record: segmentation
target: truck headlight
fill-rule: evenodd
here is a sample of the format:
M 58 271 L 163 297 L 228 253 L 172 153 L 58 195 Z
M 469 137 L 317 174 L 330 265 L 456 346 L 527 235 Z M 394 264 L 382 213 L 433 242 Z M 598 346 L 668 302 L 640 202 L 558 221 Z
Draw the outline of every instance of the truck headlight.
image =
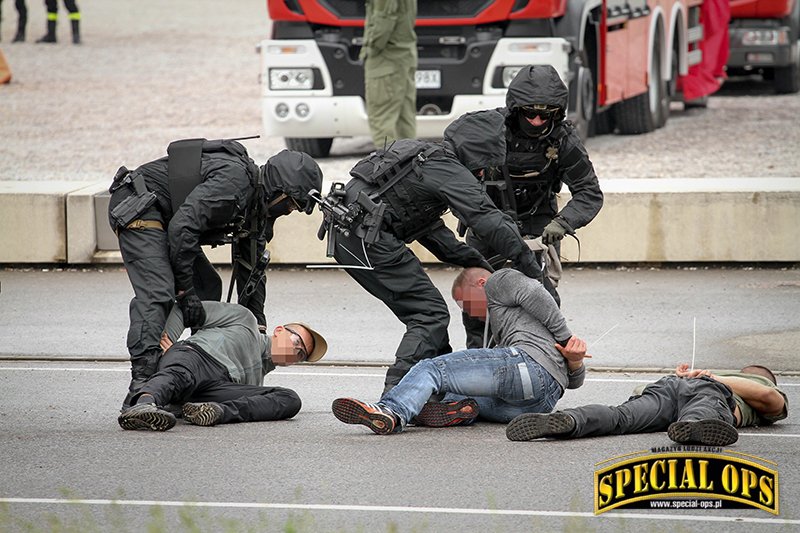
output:
M 507 88 L 511 82 L 517 74 L 523 67 L 521 66 L 511 66 L 507 67 L 504 67 L 502 73 L 502 81 L 503 87 Z
M 271 68 L 269 71 L 269 86 L 270 90 L 310 90 L 313 86 L 313 74 L 312 69 L 302 68 L 295 69 L 279 68 Z
M 759 29 L 747 30 L 742 33 L 741 38 L 742 44 L 746 46 L 774 46 L 788 44 L 788 28 L 781 28 L 779 29 Z

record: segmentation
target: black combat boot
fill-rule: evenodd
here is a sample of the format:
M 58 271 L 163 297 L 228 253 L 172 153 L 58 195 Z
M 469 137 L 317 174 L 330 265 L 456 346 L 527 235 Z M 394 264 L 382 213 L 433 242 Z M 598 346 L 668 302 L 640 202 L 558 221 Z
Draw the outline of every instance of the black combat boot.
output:
M 25 40 L 27 19 L 27 14 L 20 14 L 18 18 L 18 27 L 16 35 L 13 40 L 14 43 L 19 42 L 24 42 Z
M 131 374 L 132 378 L 129 386 L 129 390 L 123 402 L 122 412 L 131 407 L 131 399 L 139 392 L 146 382 L 148 378 L 156 372 L 160 353 L 158 350 L 151 353 L 147 353 L 131 358 Z
M 81 44 L 80 31 L 80 20 L 71 20 L 72 34 L 72 40 L 73 44 Z
M 47 33 L 41 38 L 36 41 L 38 43 L 56 43 L 56 20 L 47 20 Z

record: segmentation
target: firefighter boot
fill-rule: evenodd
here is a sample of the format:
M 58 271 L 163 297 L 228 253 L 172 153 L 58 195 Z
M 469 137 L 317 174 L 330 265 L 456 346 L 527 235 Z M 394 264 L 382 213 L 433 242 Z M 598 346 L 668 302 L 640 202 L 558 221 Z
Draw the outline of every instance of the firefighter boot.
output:
M 80 31 L 80 20 L 75 19 L 71 20 L 72 34 L 72 40 L 73 44 L 81 44 Z
M 56 43 L 56 20 L 47 20 L 47 33 L 41 38 L 36 41 L 38 43 Z
M 122 411 L 128 409 L 131 405 L 131 400 L 141 389 L 147 381 L 149 377 L 155 373 L 157 369 L 159 354 L 157 351 L 152 353 L 147 353 L 131 358 L 131 374 L 132 378 L 129 386 L 129 390 L 123 402 Z

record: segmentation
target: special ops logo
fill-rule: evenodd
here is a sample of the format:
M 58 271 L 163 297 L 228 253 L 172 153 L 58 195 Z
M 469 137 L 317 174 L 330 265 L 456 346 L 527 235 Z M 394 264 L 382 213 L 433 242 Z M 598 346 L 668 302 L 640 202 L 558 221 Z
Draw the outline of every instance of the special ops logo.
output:
M 761 458 L 744 454 L 739 457 L 713 453 L 700 453 L 680 451 L 676 453 L 660 453 L 629 459 L 595 471 L 594 476 L 594 509 L 596 515 L 617 507 L 658 509 L 681 508 L 734 508 L 755 507 L 774 514 L 779 514 L 778 498 L 779 494 L 778 472 L 753 461 L 776 464 Z M 687 498 L 695 500 L 687 502 Z

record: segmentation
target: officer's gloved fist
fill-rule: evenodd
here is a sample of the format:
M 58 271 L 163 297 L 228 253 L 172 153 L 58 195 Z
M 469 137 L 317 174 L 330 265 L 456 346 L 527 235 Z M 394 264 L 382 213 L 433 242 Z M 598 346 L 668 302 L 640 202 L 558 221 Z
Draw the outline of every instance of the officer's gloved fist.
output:
M 178 293 L 176 300 L 178 305 L 182 311 L 184 326 L 191 328 L 198 328 L 202 326 L 206 319 L 206 314 L 201 301 L 195 292 L 194 288 L 189 289 Z
M 541 267 L 536 258 L 536 254 L 529 250 L 529 253 L 520 255 L 520 257 L 514 262 L 517 269 L 528 277 L 543 283 L 543 272 Z
M 563 239 L 567 231 L 567 229 L 560 223 L 558 218 L 554 218 L 544 229 L 542 235 L 542 243 L 546 245 L 551 245 Z

